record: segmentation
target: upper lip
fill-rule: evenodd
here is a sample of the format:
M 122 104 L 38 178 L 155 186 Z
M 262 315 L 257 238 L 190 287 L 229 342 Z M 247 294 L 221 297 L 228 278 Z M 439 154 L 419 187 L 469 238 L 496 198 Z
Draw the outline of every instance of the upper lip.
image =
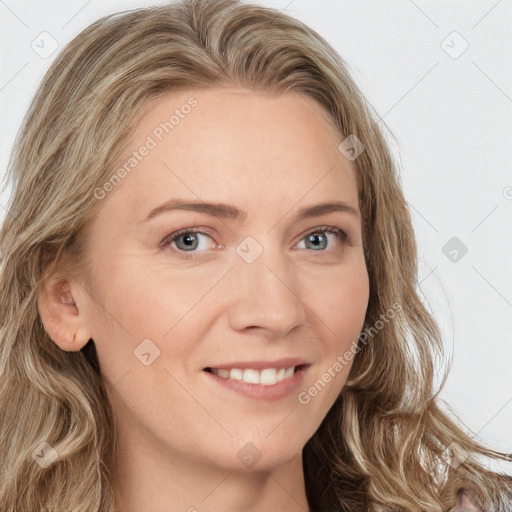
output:
M 311 364 L 304 359 L 291 357 L 283 358 L 277 360 L 269 361 L 257 360 L 259 361 L 241 361 L 228 363 L 224 363 L 207 366 L 204 369 L 208 368 L 213 369 L 234 369 L 232 368 L 246 369 L 287 368 Z

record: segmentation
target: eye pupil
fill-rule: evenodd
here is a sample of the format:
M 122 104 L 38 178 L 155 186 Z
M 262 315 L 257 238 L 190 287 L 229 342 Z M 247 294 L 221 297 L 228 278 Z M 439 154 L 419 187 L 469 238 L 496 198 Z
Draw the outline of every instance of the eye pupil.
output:
M 196 248 L 197 246 L 197 235 L 193 234 L 185 234 L 187 235 L 183 235 L 177 240 L 186 240 L 185 242 L 185 246 L 189 248 Z
M 319 248 L 325 248 L 325 245 L 326 237 L 317 233 L 313 233 L 308 236 L 309 241 L 315 244 L 316 244 L 320 241 L 321 243 L 323 240 L 324 244 Z M 318 245 L 315 245 L 314 248 L 318 248 Z

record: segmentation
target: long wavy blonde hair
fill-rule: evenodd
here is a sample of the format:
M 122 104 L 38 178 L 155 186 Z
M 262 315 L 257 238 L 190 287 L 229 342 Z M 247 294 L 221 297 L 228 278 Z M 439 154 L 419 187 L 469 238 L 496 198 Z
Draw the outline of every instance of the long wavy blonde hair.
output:
M 487 510 L 505 511 L 511 506 L 512 478 L 487 469 L 481 459 L 504 460 L 508 457 L 484 446 L 438 407 L 434 382 L 443 351 L 439 328 L 417 294 L 417 250 L 409 211 L 401 190 L 397 170 L 377 121 L 340 57 L 322 37 L 301 22 L 275 10 L 231 0 L 185 0 L 178 3 L 120 13 L 98 20 L 72 40 L 54 61 L 36 93 L 17 138 L 6 177 L 13 190 L 0 235 L 1 259 L 0 302 L 0 511 L 5 512 L 115 512 L 111 467 L 116 451 L 116 432 L 109 391 L 104 382 L 92 339 L 80 352 L 61 351 L 43 328 L 36 301 L 47 277 L 56 271 L 65 276 L 64 258 L 77 268 L 85 264 L 84 230 L 102 203 L 95 199 L 94 191 L 108 181 L 138 120 L 153 100 L 170 91 L 232 83 L 274 95 L 294 91 L 317 101 L 330 115 L 342 139 L 353 133 L 367 148 L 355 161 L 366 259 L 370 280 L 370 297 L 364 328 L 371 328 L 394 303 L 403 305 L 391 322 L 359 347 L 346 386 L 303 451 L 307 497 L 312 511 L 436 511 L 453 509 L 458 490 L 468 488 Z M 48 468 L 34 462 L 34 455 L 50 445 L 59 456 Z M 465 454 L 455 465 L 446 461 L 451 446 Z

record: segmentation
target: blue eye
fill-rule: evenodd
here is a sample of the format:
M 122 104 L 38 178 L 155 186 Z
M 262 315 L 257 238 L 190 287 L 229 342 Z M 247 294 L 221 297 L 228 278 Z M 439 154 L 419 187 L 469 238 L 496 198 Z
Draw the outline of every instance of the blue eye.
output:
M 206 237 L 212 239 L 211 236 L 194 228 L 185 228 L 166 236 L 159 246 L 163 248 L 174 244 L 175 250 L 179 253 L 180 257 L 192 259 L 196 257 L 201 248 L 204 250 L 208 249 L 207 243 L 201 246 L 201 237 Z M 304 236 L 301 240 L 306 242 L 306 248 L 316 251 L 325 252 L 329 241 L 327 234 L 334 235 L 340 243 L 350 244 L 349 236 L 341 229 L 331 226 L 321 226 L 312 230 Z
M 161 247 L 165 247 L 172 244 L 175 244 L 179 252 L 191 252 L 197 250 L 200 244 L 199 236 L 204 236 L 210 238 L 210 236 L 193 228 L 185 228 L 173 233 L 164 239 L 161 244 Z M 185 254 L 182 256 L 190 258 L 196 256 L 193 252 L 192 254 Z
M 309 232 L 303 239 L 308 243 L 313 244 L 308 248 L 312 248 L 316 251 L 325 249 L 327 245 L 328 241 L 328 237 L 324 233 L 333 235 L 338 238 L 339 241 L 344 242 L 348 242 L 348 237 L 346 233 L 339 228 L 327 226 L 322 226 L 324 227 L 315 228 L 315 230 Z

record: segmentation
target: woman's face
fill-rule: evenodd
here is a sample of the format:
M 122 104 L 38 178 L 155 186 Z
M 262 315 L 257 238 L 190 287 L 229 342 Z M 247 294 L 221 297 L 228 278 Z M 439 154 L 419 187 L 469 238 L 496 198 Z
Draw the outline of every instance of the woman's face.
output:
M 357 186 L 353 165 L 337 148 L 342 139 L 330 125 L 327 114 L 312 100 L 293 93 L 272 98 L 239 88 L 212 88 L 168 94 L 155 102 L 140 121 L 111 183 L 96 192 L 102 208 L 90 226 L 88 246 L 93 264 L 87 287 L 77 304 L 96 347 L 103 373 L 113 389 L 113 404 L 123 442 L 146 446 L 155 456 L 196 461 L 238 471 L 248 468 L 267 469 L 296 457 L 322 421 L 344 385 L 352 362 L 347 356 L 362 328 L 369 297 L 369 285 L 363 250 Z M 343 202 L 348 208 L 319 206 Z

